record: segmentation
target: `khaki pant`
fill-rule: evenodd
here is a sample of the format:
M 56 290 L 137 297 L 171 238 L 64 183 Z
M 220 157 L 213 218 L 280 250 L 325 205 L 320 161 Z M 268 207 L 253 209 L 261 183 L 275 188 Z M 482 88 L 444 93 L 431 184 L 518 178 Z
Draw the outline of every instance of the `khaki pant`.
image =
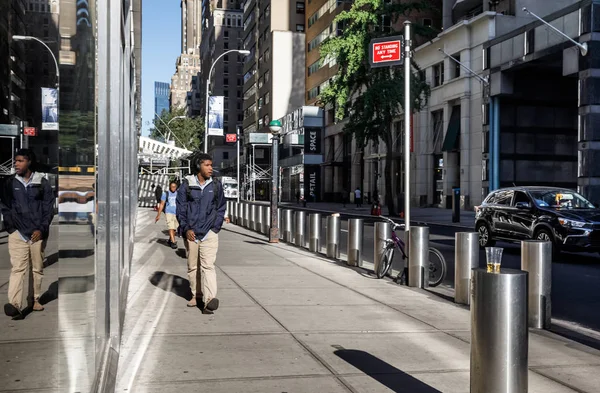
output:
M 188 262 L 188 277 L 193 296 L 202 297 L 204 304 L 215 298 L 217 293 L 217 281 L 216 276 L 215 263 L 218 247 L 218 235 L 211 230 L 204 241 L 194 242 L 187 242 L 189 247 Z M 197 283 L 200 282 L 200 291 L 197 296 Z M 198 261 L 200 261 L 200 269 L 198 269 Z
M 31 244 L 24 242 L 17 230 L 8 236 L 8 249 L 12 267 L 9 281 L 8 294 L 8 301 L 15 306 L 22 310 L 23 300 L 23 289 L 26 277 L 29 281 L 28 275 L 31 263 L 33 276 L 33 299 L 38 301 L 41 294 L 41 287 L 43 276 L 43 245 L 44 241 L 41 240 Z
M 166 219 L 167 225 L 168 230 L 177 230 L 178 226 L 179 228 L 179 224 L 178 222 L 175 214 L 166 213 L 165 215 Z

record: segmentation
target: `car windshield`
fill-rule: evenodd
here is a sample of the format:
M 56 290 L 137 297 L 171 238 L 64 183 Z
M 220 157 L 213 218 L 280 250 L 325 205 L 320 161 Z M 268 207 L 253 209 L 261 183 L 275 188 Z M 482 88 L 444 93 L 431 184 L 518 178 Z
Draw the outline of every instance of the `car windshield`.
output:
M 563 208 L 572 209 L 591 209 L 595 208 L 593 204 L 588 201 L 582 196 L 575 192 L 570 190 L 555 190 L 547 191 L 541 190 L 539 191 L 530 191 L 530 193 L 534 199 L 536 204 L 541 207 Z

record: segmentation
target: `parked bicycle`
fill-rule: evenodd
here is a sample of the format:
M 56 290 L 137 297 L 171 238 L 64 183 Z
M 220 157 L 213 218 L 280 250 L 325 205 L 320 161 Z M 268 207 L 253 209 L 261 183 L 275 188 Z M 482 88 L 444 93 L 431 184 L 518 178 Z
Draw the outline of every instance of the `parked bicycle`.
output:
M 396 249 L 401 252 L 403 261 L 408 261 L 405 251 L 405 244 L 403 240 L 398 237 L 395 233 L 396 229 L 404 229 L 406 225 L 396 223 L 391 219 L 384 217 L 379 217 L 391 224 L 391 237 L 386 240 L 385 248 L 380 261 L 375 272 L 378 278 L 383 278 L 388 272 L 392 265 L 394 253 Z M 430 247 L 428 255 L 429 259 L 429 286 L 432 287 L 438 286 L 445 278 L 447 270 L 446 262 L 441 252 L 437 248 Z M 404 271 L 402 268 L 396 279 L 397 282 L 402 282 Z

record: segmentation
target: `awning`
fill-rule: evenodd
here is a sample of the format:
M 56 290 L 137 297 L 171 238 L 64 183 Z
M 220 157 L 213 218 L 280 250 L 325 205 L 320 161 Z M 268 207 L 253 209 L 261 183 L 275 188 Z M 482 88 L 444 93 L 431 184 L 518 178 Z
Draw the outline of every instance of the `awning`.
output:
M 453 107 L 446 134 L 443 143 L 442 147 L 442 151 L 453 151 L 459 149 L 460 119 L 460 106 Z

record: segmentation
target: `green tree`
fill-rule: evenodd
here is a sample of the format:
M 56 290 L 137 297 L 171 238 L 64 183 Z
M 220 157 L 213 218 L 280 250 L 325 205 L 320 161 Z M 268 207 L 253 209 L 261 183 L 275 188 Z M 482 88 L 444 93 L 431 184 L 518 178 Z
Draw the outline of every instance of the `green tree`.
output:
M 334 21 L 343 29 L 342 34 L 326 39 L 320 49 L 322 62 L 334 58 L 338 66 L 338 72 L 321 94 L 319 100 L 334 107 L 337 120 L 349 118 L 343 130 L 354 137 L 360 149 L 370 142 L 377 144 L 382 140 L 386 149 L 386 160 L 384 172 L 386 193 L 385 200 L 390 215 L 395 215 L 392 180 L 393 144 L 392 121 L 399 116 L 404 104 L 404 67 L 393 67 L 371 68 L 369 64 L 369 43 L 374 38 L 397 35 L 402 33 L 394 30 L 394 25 L 400 20 L 409 18 L 412 12 L 420 12 L 433 9 L 432 2 L 425 0 L 418 1 L 394 0 L 387 4 L 384 0 L 356 0 L 350 10 L 340 13 Z M 425 105 L 430 92 L 428 84 L 421 78 L 417 76 L 411 78 L 412 109 L 418 111 Z M 433 29 L 413 23 L 413 31 L 417 36 L 426 37 L 436 36 Z M 416 63 L 411 62 L 413 74 L 420 71 Z
M 157 140 L 164 141 L 166 136 L 170 134 L 170 140 L 174 140 L 176 147 L 185 148 L 193 151 L 198 150 L 203 139 L 204 129 L 204 123 L 201 117 L 191 118 L 188 117 L 175 119 L 174 118 L 180 116 L 186 116 L 186 108 L 180 108 L 169 112 L 163 111 L 160 118 L 155 117 L 153 121 L 153 125 L 150 129 L 150 137 Z

